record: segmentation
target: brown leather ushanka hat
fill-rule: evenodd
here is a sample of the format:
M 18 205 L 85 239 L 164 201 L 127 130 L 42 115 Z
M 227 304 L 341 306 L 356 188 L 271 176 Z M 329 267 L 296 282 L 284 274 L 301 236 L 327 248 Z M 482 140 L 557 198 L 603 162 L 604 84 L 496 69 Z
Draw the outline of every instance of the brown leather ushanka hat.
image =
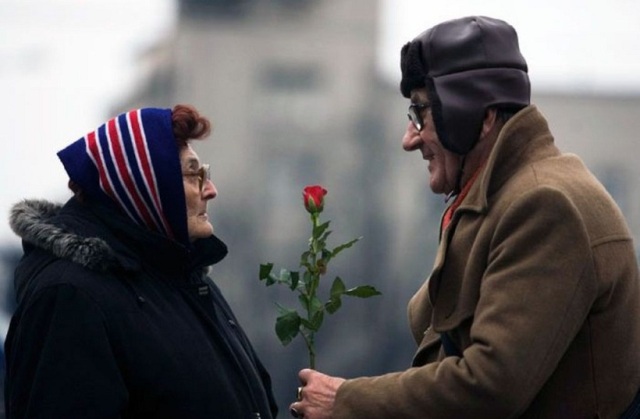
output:
M 514 28 L 502 20 L 480 16 L 472 16 L 448 21 L 435 26 L 418 35 L 415 39 L 404 45 L 401 51 L 401 61 L 402 79 L 400 85 L 402 94 L 409 99 L 412 89 L 426 87 L 438 136 L 444 147 L 453 152 L 464 155 L 474 147 L 479 135 L 486 109 L 491 106 L 519 109 L 530 104 L 530 87 L 527 64 L 519 49 L 517 34 Z

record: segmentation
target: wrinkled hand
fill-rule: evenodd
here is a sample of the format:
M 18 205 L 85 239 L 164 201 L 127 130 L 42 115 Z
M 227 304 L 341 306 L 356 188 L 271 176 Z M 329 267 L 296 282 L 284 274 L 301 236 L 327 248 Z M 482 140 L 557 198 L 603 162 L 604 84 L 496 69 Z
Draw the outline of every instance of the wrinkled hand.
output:
M 299 372 L 299 379 L 302 385 L 301 400 L 295 402 L 290 405 L 290 408 L 298 412 L 300 418 L 309 419 L 330 419 L 332 416 L 336 392 L 345 379 L 326 375 L 310 369 L 304 369 Z

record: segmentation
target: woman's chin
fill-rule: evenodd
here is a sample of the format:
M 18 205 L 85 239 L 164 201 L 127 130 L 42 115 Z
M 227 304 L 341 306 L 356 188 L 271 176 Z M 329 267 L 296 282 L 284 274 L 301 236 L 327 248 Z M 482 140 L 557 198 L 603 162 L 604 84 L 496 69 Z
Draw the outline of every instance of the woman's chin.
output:
M 212 224 L 205 220 L 197 223 L 197 225 L 189 225 L 189 236 L 192 242 L 193 240 L 205 238 L 209 237 L 213 235 L 214 231 Z

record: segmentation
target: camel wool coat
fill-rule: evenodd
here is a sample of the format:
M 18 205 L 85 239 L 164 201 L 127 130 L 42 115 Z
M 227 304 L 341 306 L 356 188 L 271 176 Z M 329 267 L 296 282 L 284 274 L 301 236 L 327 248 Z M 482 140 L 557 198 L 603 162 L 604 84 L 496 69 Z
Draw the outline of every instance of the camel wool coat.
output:
M 408 304 L 409 324 L 418 347 L 411 369 L 381 376 L 347 380 L 337 391 L 333 418 L 424 419 L 478 418 L 615 419 L 628 407 L 640 387 L 640 283 L 633 241 L 622 213 L 605 189 L 576 156 L 559 152 L 546 122 L 535 106 L 526 107 L 505 124 L 482 171 L 442 232 L 433 272 Z M 444 333 L 460 355 L 446 355 L 441 341 Z

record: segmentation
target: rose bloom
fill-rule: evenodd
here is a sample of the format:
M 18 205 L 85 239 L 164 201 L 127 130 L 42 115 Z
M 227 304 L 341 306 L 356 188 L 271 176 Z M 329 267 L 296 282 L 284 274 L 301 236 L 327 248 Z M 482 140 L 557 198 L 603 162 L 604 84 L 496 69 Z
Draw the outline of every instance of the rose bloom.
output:
M 306 186 L 303 190 L 303 199 L 306 210 L 310 213 L 318 213 L 322 212 L 324 203 L 324 197 L 327 193 L 326 189 L 319 185 L 312 185 L 310 186 Z

